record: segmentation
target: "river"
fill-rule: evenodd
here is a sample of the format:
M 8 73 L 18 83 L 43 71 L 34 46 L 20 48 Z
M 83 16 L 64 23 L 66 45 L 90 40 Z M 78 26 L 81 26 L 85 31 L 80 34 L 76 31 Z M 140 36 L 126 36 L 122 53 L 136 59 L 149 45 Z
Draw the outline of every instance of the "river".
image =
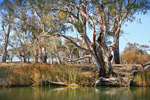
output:
M 91 87 L 78 87 L 80 88 L 72 87 L 51 87 L 11 87 L 7 88 L 0 88 L 0 100 L 150 100 L 150 88 L 148 87 L 129 87 L 131 88 L 123 87 L 99 87 L 95 88 Z

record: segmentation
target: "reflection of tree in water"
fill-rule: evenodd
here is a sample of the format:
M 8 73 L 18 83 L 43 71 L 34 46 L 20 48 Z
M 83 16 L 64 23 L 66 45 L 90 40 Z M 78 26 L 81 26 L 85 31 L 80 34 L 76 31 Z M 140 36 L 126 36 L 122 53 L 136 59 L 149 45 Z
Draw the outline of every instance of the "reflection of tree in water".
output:
M 68 87 L 62 87 L 58 88 L 54 87 L 36 87 L 32 88 L 26 87 L 20 87 L 18 88 L 0 88 L 0 100 L 113 100 L 134 100 L 132 99 L 139 100 L 143 99 L 146 100 L 150 100 L 150 88 L 139 87 L 137 88 L 133 87 L 135 88 L 116 87 L 100 87 L 96 88 L 90 87 L 81 87 L 83 88 L 77 87 L 72 87 L 74 88 Z

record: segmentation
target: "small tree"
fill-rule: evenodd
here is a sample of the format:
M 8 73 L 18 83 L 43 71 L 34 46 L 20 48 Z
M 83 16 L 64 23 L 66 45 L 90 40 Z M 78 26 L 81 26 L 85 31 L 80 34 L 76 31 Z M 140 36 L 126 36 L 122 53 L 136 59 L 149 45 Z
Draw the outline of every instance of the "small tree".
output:
M 9 6 L 14 4 L 9 0 L 7 1 L 3 0 L 5 1 L 0 2 L 0 14 L 1 20 L 0 18 L 1 23 L 1 27 L 3 32 L 4 40 L 3 53 L 2 58 L 2 62 L 6 62 L 7 50 L 9 38 L 11 29 L 12 29 L 12 25 L 11 25 L 13 22 L 14 17 L 13 14 L 14 9 L 13 6 Z

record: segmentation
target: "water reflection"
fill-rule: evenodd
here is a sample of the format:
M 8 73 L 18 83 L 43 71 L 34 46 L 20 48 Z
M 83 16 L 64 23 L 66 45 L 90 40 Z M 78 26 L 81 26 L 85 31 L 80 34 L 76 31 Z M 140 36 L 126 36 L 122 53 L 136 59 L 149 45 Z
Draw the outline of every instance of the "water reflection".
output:
M 111 99 L 116 100 L 150 100 L 150 88 L 146 87 L 140 87 L 136 88 L 136 87 L 129 88 L 125 88 L 121 87 L 122 88 L 116 87 L 107 87 L 91 88 L 87 87 L 81 88 L 77 88 L 63 87 L 59 88 L 51 87 L 40 87 L 42 88 L 34 87 L 35 88 L 27 87 L 21 87 L 17 88 L 0 88 L 0 100 L 113 100 Z

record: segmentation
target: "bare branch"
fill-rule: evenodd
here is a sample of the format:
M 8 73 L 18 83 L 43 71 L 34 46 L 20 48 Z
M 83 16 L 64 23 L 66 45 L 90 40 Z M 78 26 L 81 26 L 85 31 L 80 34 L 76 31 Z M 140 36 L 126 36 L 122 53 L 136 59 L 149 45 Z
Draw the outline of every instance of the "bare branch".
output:
M 91 55 L 86 55 L 83 57 L 72 60 L 72 58 L 70 61 L 66 60 L 64 61 L 70 62 L 74 62 L 87 58 L 91 58 Z
M 11 29 L 11 25 L 9 24 L 8 23 L 7 33 L 7 37 L 8 37 Z

